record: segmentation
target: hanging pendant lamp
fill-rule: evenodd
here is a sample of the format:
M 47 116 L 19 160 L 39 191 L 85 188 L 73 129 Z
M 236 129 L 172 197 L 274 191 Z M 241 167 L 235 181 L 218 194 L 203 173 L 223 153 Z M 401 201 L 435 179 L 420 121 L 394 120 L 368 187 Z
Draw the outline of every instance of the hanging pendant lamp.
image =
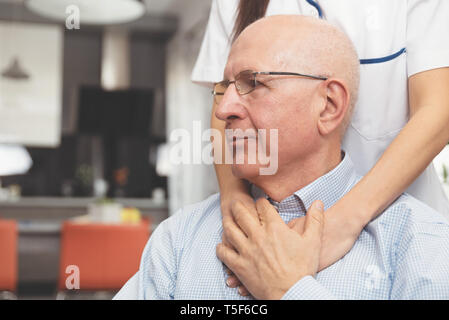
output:
M 17 57 L 14 57 L 11 62 L 11 63 L 2 73 L 3 78 L 18 80 L 25 80 L 30 78 L 30 76 L 21 66 Z
M 80 17 L 80 24 L 106 25 L 124 23 L 139 19 L 145 12 L 145 6 L 142 0 L 29 0 L 25 2 L 28 9 L 44 17 L 61 21 L 65 21 L 69 15 L 65 9 L 75 7 L 79 9 Z

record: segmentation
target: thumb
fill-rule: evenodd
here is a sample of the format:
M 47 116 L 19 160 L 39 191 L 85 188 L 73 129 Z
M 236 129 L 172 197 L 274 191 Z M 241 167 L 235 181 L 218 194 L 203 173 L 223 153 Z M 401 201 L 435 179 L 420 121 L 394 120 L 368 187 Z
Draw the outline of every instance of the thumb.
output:
M 288 227 L 295 231 L 301 235 L 302 235 L 304 231 L 305 217 L 300 217 L 289 221 L 287 225 L 288 225 Z
M 225 233 L 223 231 L 222 238 L 222 242 L 224 245 L 234 249 L 232 245 L 231 245 L 226 237 Z
M 321 238 L 322 233 L 324 225 L 324 207 L 323 203 L 319 200 L 313 202 L 308 211 L 306 215 L 304 233 L 305 237 L 317 237 Z
M 259 215 L 259 218 L 261 225 L 265 226 L 269 224 L 270 223 L 276 222 L 280 222 L 284 223 L 280 216 L 276 210 L 270 203 L 267 199 L 263 198 L 261 198 L 256 201 L 256 205 L 257 211 Z

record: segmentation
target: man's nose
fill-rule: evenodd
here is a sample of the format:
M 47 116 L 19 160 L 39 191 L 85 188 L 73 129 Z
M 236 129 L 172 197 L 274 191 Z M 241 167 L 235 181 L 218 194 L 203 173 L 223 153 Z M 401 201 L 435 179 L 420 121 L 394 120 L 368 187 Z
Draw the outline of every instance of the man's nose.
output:
M 221 98 L 221 100 L 216 109 L 215 116 L 219 119 L 224 121 L 228 121 L 234 119 L 242 119 L 246 117 L 246 109 L 242 102 L 242 99 L 237 90 L 233 82 L 226 90 L 224 94 Z

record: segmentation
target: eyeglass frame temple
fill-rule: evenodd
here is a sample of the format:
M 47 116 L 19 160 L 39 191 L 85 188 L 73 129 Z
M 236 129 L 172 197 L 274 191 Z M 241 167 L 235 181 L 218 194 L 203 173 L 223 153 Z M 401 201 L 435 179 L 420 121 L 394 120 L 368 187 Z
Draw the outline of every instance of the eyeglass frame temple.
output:
M 328 78 L 326 77 L 309 75 L 297 73 L 289 72 L 256 72 L 256 71 L 252 73 L 256 75 L 258 74 L 267 75 L 290 75 L 301 76 L 319 80 L 328 80 Z
M 324 80 L 324 81 L 328 79 L 327 77 L 316 76 L 303 74 L 290 72 L 261 72 L 255 71 L 251 73 L 256 76 L 257 74 L 266 75 L 288 75 L 301 76 L 318 80 Z M 214 91 L 213 89 L 211 93 L 214 95 L 224 95 L 224 93 L 219 93 Z M 224 81 L 228 81 L 228 85 L 229 85 L 236 82 L 236 80 L 231 81 L 227 80 Z

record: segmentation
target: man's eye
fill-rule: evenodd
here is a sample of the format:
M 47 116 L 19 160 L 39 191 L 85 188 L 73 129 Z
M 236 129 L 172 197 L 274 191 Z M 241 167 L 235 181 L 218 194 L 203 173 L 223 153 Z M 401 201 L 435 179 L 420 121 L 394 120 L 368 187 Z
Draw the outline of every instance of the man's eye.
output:
M 262 77 L 258 77 L 258 79 L 256 81 L 259 86 L 263 86 L 268 88 L 272 88 L 273 87 L 273 83 L 275 79 L 273 77 L 267 76 L 260 76 Z
M 260 87 L 264 86 L 263 87 L 271 88 L 270 87 L 267 82 L 263 81 L 264 82 L 260 81 L 256 81 L 257 84 L 256 87 L 258 86 Z
M 259 85 L 259 81 L 255 79 L 251 79 L 248 81 L 250 86 L 254 88 L 258 86 Z

